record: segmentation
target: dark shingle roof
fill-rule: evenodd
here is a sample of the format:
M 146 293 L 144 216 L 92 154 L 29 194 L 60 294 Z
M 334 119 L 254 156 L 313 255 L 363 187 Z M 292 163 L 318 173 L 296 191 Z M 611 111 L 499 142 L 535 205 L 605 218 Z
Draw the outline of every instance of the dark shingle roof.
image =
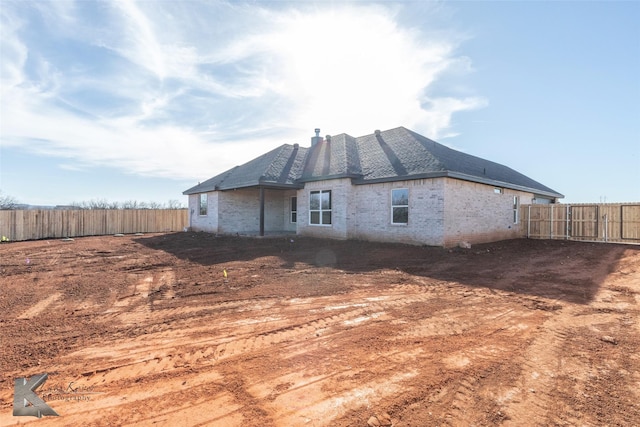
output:
M 325 141 L 311 148 L 306 164 L 299 181 L 301 182 L 326 179 L 333 177 L 348 177 L 357 178 L 361 176 L 359 157 L 355 138 L 345 134 L 341 134 L 331 137 L 330 142 Z
M 359 143 L 369 148 L 360 150 L 363 174 L 362 182 L 374 182 L 396 180 L 404 176 L 413 178 L 445 176 L 509 188 L 519 189 L 553 197 L 564 197 L 562 194 L 506 166 L 452 149 L 405 128 L 402 127 L 382 132 L 378 135 L 369 135 L 358 139 Z
M 563 195 L 516 171 L 503 165 L 451 149 L 403 127 L 355 138 L 344 134 L 331 137 L 331 141 L 321 142 L 310 148 L 299 148 L 289 145 L 284 145 L 241 166 L 236 167 L 184 192 L 186 194 L 262 185 L 280 187 L 301 188 L 304 182 L 347 177 L 352 178 L 355 184 L 361 184 L 422 178 L 449 177 L 527 191 L 552 197 L 563 197 Z
M 237 166 L 191 188 L 183 192 L 183 194 L 193 194 L 219 190 L 228 190 L 237 188 L 250 187 L 261 185 L 269 187 L 284 187 L 301 188 L 302 184 L 296 182 L 297 178 L 301 176 L 307 154 L 309 149 L 295 145 L 285 144 L 242 165 Z

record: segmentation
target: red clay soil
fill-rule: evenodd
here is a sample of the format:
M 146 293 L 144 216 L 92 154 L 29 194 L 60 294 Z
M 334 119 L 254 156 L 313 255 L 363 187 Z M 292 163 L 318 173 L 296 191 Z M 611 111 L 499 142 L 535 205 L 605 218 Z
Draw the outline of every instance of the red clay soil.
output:
M 453 249 L 284 237 L 263 239 L 218 237 L 201 232 L 118 237 L 112 236 L 10 243 L 0 245 L 0 425 L 33 423 L 37 425 L 254 426 L 566 426 L 640 426 L 640 247 L 559 241 L 517 240 Z M 15 379 L 45 373 L 49 378 L 36 392 L 60 415 L 41 418 L 12 415 Z

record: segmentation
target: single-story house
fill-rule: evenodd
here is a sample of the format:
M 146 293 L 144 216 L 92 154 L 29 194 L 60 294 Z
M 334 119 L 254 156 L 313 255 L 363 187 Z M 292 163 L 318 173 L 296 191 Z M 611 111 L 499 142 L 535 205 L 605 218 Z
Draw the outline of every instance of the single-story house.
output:
M 192 230 L 223 234 L 258 235 L 288 233 L 306 236 L 341 239 L 356 239 L 439 246 L 455 246 L 461 242 L 478 243 L 519 237 L 519 205 L 534 203 L 554 203 L 563 195 L 506 166 L 454 150 L 403 127 L 357 137 L 344 134 L 321 137 L 317 128 L 310 147 L 285 144 L 242 165 L 236 166 L 183 192 L 189 196 L 189 223 Z

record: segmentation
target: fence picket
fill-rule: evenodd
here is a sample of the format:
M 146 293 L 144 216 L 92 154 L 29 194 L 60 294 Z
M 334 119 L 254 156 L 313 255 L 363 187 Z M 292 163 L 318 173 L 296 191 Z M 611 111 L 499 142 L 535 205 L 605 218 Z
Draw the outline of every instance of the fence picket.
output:
M 15 241 L 53 238 L 74 237 L 122 233 L 127 234 L 142 232 L 161 232 L 182 231 L 188 224 L 188 213 L 186 209 L 139 209 L 105 210 L 92 209 L 88 210 L 0 210 L 0 235 Z
M 553 205 L 534 204 L 521 206 L 522 234 L 530 238 L 543 239 L 561 239 L 626 243 L 640 243 L 640 203 L 611 203 L 607 204 L 559 204 Z

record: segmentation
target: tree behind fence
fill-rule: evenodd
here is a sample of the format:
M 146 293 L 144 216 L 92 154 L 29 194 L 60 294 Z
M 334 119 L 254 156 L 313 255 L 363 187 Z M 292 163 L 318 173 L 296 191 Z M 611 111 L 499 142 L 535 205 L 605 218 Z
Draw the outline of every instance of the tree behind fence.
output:
M 181 231 L 188 226 L 188 213 L 186 209 L 91 209 L 89 210 L 6 210 L 0 211 L 0 234 L 12 240 L 24 240 L 118 234 L 164 232 Z

